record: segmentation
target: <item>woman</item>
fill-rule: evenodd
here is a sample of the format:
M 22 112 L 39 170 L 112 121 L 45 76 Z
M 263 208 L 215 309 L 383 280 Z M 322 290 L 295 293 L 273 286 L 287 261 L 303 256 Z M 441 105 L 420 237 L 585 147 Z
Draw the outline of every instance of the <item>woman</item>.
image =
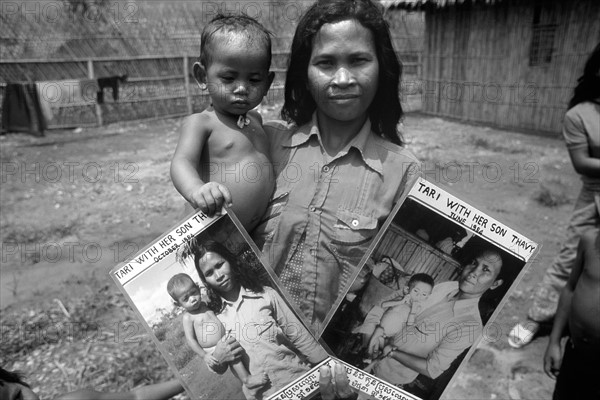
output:
M 293 40 L 285 87 L 285 102 L 281 115 L 291 124 L 275 123 L 265 128 L 270 137 L 272 159 L 276 175 L 276 189 L 264 219 L 253 232 L 253 238 L 262 249 L 293 300 L 312 325 L 313 331 L 320 333 L 327 315 L 341 299 L 355 275 L 359 263 L 377 231 L 407 187 L 416 166 L 416 158 L 403 147 L 396 128 L 402 114 L 398 91 L 401 67 L 392 46 L 389 30 L 378 7 L 368 0 L 338 1 L 318 2 L 309 8 L 299 23 Z
M 309 370 L 310 366 L 323 360 L 327 355 L 314 339 L 299 322 L 280 296 L 274 289 L 264 286 L 253 269 L 237 262 L 233 254 L 222 244 L 209 240 L 201 243 L 194 239 L 190 243 L 184 257 L 192 256 L 199 276 L 206 286 L 209 298 L 209 307 L 217 316 L 224 326 L 229 335 L 234 336 L 246 352 L 241 358 L 252 375 L 266 373 L 270 382 L 256 394 L 257 398 L 266 397 L 303 375 Z M 214 371 L 221 373 L 226 369 L 227 364 L 220 364 Z
M 585 64 L 584 73 L 579 79 L 564 120 L 563 134 L 572 164 L 581 177 L 583 185 L 575 205 L 567 230 L 567 234 L 559 253 L 546 271 L 544 277 L 537 287 L 526 320 L 520 322 L 513 327 L 509 333 L 508 342 L 513 348 L 520 348 L 530 343 L 540 329 L 540 324 L 549 324 L 554 317 L 560 292 L 565 285 L 575 262 L 579 238 L 586 229 L 600 226 L 600 44 L 598 44 Z

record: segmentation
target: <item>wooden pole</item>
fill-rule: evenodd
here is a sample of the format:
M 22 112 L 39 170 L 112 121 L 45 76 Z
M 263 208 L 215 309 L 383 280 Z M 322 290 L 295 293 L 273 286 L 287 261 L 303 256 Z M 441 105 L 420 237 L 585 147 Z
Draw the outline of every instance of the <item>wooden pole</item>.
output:
M 100 105 L 96 102 L 95 107 L 96 117 L 98 127 L 103 125 L 102 110 Z M 88 78 L 93 79 L 94 79 L 94 73 L 93 60 L 89 59 L 87 60 Z
M 187 55 L 186 54 L 183 58 L 183 68 L 184 74 L 185 88 L 187 104 L 187 110 L 190 116 L 193 112 L 193 108 L 191 94 L 190 86 L 189 73 L 188 60 L 189 60 Z

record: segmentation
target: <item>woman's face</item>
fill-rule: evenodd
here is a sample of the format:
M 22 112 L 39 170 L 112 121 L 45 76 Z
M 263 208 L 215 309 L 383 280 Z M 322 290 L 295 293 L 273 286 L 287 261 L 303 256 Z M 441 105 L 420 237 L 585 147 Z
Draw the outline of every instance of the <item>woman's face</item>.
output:
M 308 77 L 309 89 L 316 103 L 319 117 L 341 122 L 349 122 L 365 118 L 369 107 L 374 98 L 378 87 L 379 67 L 375 45 L 371 31 L 355 20 L 345 20 L 336 23 L 324 24 L 314 38 L 313 46 L 308 68 Z
M 219 254 L 214 252 L 208 252 L 199 260 L 199 268 L 204 277 L 207 284 L 208 285 L 219 293 L 227 293 L 238 287 L 232 274 L 232 270 L 228 261 Z

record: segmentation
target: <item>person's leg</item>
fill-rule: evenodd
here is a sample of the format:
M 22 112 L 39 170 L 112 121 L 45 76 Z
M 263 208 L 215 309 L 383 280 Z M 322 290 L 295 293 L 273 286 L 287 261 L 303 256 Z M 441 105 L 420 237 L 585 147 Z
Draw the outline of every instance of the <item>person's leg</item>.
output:
M 566 237 L 558 254 L 551 265 L 546 270 L 542 280 L 536 287 L 531 305 L 528 311 L 527 319 L 516 324 L 510 331 L 508 341 L 512 347 L 519 348 L 531 342 L 538 331 L 541 323 L 547 323 L 551 322 L 555 314 L 560 292 L 568 279 L 571 270 L 576 257 L 579 238 L 582 232 L 589 228 L 600 224 L 600 193 L 595 193 L 582 188 L 574 207 L 569 224 L 567 228 Z
M 600 194 L 591 192 L 586 189 L 582 189 L 575 205 L 566 234 L 566 238 L 552 264 L 546 271 L 534 294 L 533 303 L 528 312 L 528 319 L 540 323 L 550 322 L 555 314 L 560 292 L 568 279 L 576 257 L 579 238 L 582 232 L 591 227 L 596 226 L 600 223 L 599 211 L 600 207 Z

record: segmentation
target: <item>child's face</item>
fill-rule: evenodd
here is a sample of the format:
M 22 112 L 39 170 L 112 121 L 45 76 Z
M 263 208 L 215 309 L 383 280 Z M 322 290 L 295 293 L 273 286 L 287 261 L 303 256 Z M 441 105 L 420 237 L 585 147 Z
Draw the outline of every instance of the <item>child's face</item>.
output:
M 185 286 L 178 289 L 175 295 L 177 300 L 178 304 L 182 307 L 187 311 L 193 311 L 197 310 L 200 306 L 202 301 L 200 288 L 191 281 L 189 284 Z
M 228 38 L 218 37 L 213 40 L 209 64 L 205 70 L 206 75 L 205 82 L 211 98 L 212 104 L 216 111 L 225 114 L 235 115 L 235 116 L 244 114 L 258 105 L 266 94 L 274 76 L 268 72 L 269 51 L 259 44 L 249 44 L 247 40 L 241 37 Z
M 339 122 L 349 122 L 365 118 L 377 91 L 379 75 L 379 65 L 372 32 L 354 20 L 345 20 L 340 22 L 324 24 L 314 38 L 308 69 L 309 89 L 316 103 L 320 118 L 326 118 Z
M 432 286 L 426 283 L 422 282 L 415 282 L 410 289 L 408 294 L 412 302 L 423 302 L 428 298 L 432 291 Z

